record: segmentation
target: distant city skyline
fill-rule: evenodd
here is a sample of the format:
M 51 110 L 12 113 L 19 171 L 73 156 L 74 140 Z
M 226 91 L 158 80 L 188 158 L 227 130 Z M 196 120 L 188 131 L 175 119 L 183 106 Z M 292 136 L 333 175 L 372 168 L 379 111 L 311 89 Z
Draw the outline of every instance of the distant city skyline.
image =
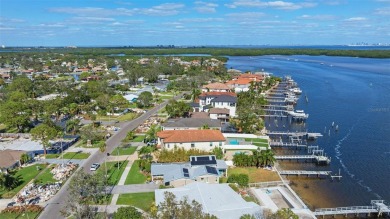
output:
M 331 45 L 354 44 L 363 42 L 370 44 L 390 44 L 390 0 L 358 0 L 354 1 L 342 0 L 305 0 L 273 1 L 249 0 L 215 0 L 193 1 L 155 0 L 151 1 L 97 0 L 58 0 L 54 1 L 42 0 L 0 0 L 0 45 L 11 46 L 117 46 L 191 45 Z

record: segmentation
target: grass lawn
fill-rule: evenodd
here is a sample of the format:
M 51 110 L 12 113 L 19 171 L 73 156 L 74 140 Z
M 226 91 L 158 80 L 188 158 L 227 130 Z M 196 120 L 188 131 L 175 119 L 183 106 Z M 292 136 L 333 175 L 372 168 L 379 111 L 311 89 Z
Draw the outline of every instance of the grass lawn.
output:
M 118 162 L 106 162 L 107 167 L 108 183 L 110 185 L 117 185 L 117 184 L 119 181 L 128 162 L 129 161 L 120 161 L 119 164 L 119 172 L 117 166 Z M 105 173 L 105 164 L 103 163 L 99 169 L 97 171 Z
M 251 142 L 264 143 L 268 143 L 268 140 L 267 139 L 255 138 L 245 138 L 246 143 L 247 142 Z
M 0 126 L 0 131 L 4 131 L 6 129 L 6 125 L 5 125 L 1 123 Z
M 124 194 L 120 194 L 116 204 L 119 205 L 129 205 L 137 207 L 145 211 L 148 211 L 154 201 L 155 197 L 155 193 L 153 192 L 147 192 L 143 193 L 138 193 Z
M 3 219 L 30 219 L 37 218 L 39 212 L 28 212 L 26 213 L 0 213 L 0 218 Z
M 143 142 L 143 141 L 145 137 L 145 135 L 136 135 L 136 137 L 131 141 L 134 142 Z
M 61 155 L 59 154 L 46 154 L 46 159 L 55 159 L 59 157 Z
M 140 184 L 145 183 L 146 179 L 146 176 L 140 172 L 138 164 L 139 162 L 139 160 L 135 160 L 133 164 L 127 177 L 125 183 L 125 185 L 132 184 Z
M 69 153 L 65 153 L 63 156 L 63 159 L 86 159 L 91 155 L 88 153 L 83 153 L 79 152 L 81 153 L 75 152 L 67 152 Z
M 268 145 L 268 143 L 259 142 L 256 142 L 252 143 L 253 145 L 263 147 L 267 147 Z
M 118 147 L 114 149 L 114 150 L 111 154 L 112 156 L 125 155 L 130 155 L 134 154 L 135 150 L 136 152 L 137 147 L 132 146 L 130 147 Z
M 0 192 L 0 196 L 3 198 L 10 198 L 17 194 L 20 190 L 43 170 L 46 166 L 47 165 L 41 164 L 38 164 L 26 167 L 25 167 L 17 171 L 16 175 L 14 176 L 20 179 L 20 184 L 15 188 L 13 190 L 7 191 L 1 189 Z M 37 170 L 37 166 L 41 167 L 39 168 L 41 169 Z
M 228 176 L 232 174 L 242 174 L 240 173 L 247 174 L 249 177 L 249 183 L 263 182 L 274 181 L 279 181 L 281 180 L 277 173 L 275 171 L 271 171 L 260 168 L 252 167 L 248 167 L 244 168 L 240 167 L 236 167 L 232 168 L 229 168 L 228 171 Z
M 125 121 L 132 120 L 138 117 L 138 114 L 136 113 L 128 113 L 118 116 L 97 116 L 97 121 L 118 121 L 120 122 Z
M 54 167 L 56 165 L 51 165 L 50 164 L 49 168 L 46 169 L 36 178 L 35 179 L 37 183 L 45 184 L 48 183 L 53 183 L 58 181 L 53 178 L 53 174 L 51 173 L 50 172 L 51 168 L 50 167 Z

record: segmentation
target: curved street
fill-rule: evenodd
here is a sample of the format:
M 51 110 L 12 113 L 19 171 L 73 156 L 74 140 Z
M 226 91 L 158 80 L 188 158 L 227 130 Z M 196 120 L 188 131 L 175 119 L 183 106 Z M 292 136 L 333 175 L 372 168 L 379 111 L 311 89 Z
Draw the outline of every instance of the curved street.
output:
M 122 139 L 124 139 L 129 131 L 132 131 L 161 109 L 166 106 L 169 101 L 168 99 L 162 103 L 149 110 L 136 119 L 125 123 L 119 131 L 106 141 L 106 152 L 95 151 L 87 160 L 80 165 L 77 171 L 81 169 L 88 173 L 92 173 L 88 168 L 94 163 L 102 163 L 107 157 L 107 153 L 111 153 L 115 148 L 121 144 Z M 66 182 L 58 192 L 52 199 L 48 201 L 39 217 L 41 219 L 45 219 L 64 218 L 60 212 L 64 207 L 68 198 L 68 191 L 69 183 L 73 176 L 73 174 Z M 177 96 L 173 99 L 180 99 L 184 93 L 182 93 Z

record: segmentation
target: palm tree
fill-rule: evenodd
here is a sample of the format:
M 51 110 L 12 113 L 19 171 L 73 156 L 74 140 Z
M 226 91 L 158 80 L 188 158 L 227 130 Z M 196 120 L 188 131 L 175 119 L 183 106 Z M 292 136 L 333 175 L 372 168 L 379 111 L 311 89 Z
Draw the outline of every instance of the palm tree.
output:
M 272 150 L 269 149 L 262 151 L 263 163 L 263 164 L 267 166 L 268 165 L 272 165 L 274 164 L 276 160 L 274 156 L 274 152 L 273 154 Z
M 157 138 L 157 132 L 161 130 L 161 128 L 157 125 L 153 124 L 146 133 L 145 138 L 148 141 L 152 140 Z
M 71 135 L 75 135 L 78 130 L 79 130 L 79 126 L 80 120 L 78 119 L 73 119 L 66 122 L 66 130 L 67 132 L 71 132 L 73 134 Z
M 23 153 L 20 158 L 20 163 L 23 164 L 27 163 L 30 159 L 30 157 L 25 153 Z
M 191 92 L 191 100 L 194 101 L 195 101 L 195 100 L 201 93 L 201 91 L 199 89 L 193 88 Z

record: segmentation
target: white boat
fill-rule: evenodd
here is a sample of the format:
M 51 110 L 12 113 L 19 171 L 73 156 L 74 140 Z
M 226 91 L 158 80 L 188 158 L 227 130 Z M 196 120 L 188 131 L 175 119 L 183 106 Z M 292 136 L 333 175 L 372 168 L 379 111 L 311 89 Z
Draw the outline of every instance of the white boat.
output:
M 296 94 L 301 94 L 302 92 L 302 90 L 301 89 L 296 87 L 297 88 L 293 88 L 289 89 L 290 91 L 295 93 Z
M 293 117 L 299 119 L 307 119 L 309 116 L 309 114 L 305 114 L 304 111 L 305 110 L 296 110 L 294 111 L 288 111 L 287 113 Z

